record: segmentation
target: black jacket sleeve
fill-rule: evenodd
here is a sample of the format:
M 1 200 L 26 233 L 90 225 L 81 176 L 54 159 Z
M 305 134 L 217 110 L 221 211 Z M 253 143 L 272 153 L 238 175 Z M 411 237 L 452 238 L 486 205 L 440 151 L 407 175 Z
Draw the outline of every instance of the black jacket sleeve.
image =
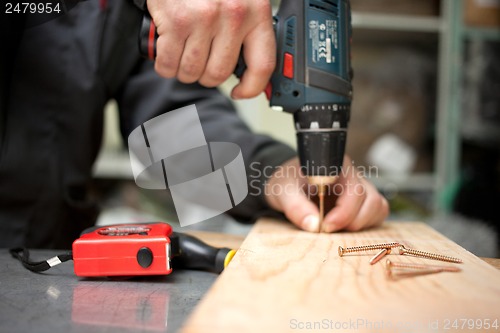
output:
M 121 90 L 117 97 L 121 116 L 121 132 L 126 139 L 130 132 L 145 121 L 165 112 L 192 104 L 196 105 L 207 142 L 231 142 L 237 144 L 241 149 L 246 168 L 249 185 L 249 193 L 246 199 L 228 213 L 242 221 L 251 221 L 269 209 L 265 201 L 263 190 L 264 183 L 271 174 L 273 169 L 296 155 L 291 148 L 267 136 L 257 134 L 252 132 L 237 114 L 234 107 L 227 98 L 216 89 L 209 89 L 196 84 L 183 84 L 176 80 L 161 78 L 154 70 L 153 62 L 145 61 L 141 62 Z
M 144 11 L 147 9 L 147 5 L 146 0 L 133 0 L 134 5 L 140 9 Z

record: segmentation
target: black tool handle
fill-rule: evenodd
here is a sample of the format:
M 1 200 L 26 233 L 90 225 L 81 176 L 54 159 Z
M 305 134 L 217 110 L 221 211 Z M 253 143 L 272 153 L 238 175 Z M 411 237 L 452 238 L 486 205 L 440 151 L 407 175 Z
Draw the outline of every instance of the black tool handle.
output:
M 157 31 L 149 12 L 146 11 L 143 17 L 139 34 L 139 49 L 142 56 L 149 59 L 154 60 L 156 57 L 156 41 L 158 37 Z
M 192 236 L 186 234 L 174 232 L 170 237 L 172 249 L 172 264 L 173 268 L 192 269 L 198 269 L 211 271 L 217 273 L 221 273 L 229 261 L 234 251 L 228 248 L 216 248 L 211 246 Z

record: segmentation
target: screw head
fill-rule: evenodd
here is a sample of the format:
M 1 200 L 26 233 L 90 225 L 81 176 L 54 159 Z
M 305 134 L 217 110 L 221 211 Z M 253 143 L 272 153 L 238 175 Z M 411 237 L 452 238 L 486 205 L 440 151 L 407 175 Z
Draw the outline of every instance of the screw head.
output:
M 345 249 L 341 246 L 339 246 L 338 249 L 338 253 L 341 258 L 345 252 Z
M 405 253 L 406 251 L 406 247 L 405 249 L 404 245 L 400 245 L 399 250 L 399 254 L 401 255 Z

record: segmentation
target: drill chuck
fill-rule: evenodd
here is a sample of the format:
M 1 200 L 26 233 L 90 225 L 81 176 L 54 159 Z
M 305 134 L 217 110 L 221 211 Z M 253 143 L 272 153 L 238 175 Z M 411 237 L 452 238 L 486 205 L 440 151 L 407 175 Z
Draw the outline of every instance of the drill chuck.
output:
M 347 104 L 320 104 L 304 106 L 302 110 L 294 114 L 297 133 L 297 141 L 302 171 L 305 176 L 312 177 L 322 176 L 323 177 L 335 177 L 340 175 L 344 156 L 346 141 L 350 106 Z

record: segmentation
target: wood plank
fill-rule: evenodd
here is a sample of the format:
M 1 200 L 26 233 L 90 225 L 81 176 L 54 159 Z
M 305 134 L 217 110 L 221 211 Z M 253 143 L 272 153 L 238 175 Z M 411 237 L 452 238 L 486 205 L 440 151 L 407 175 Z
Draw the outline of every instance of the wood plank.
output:
M 444 331 L 448 323 L 450 330 L 455 318 L 461 326 L 460 319 L 485 319 L 500 321 L 500 272 L 464 249 L 422 223 L 387 223 L 380 228 L 354 233 L 314 234 L 298 230 L 289 223 L 271 220 L 261 220 L 254 227 L 229 265 L 203 299 L 183 328 L 183 332 L 298 332 L 302 327 L 305 331 L 416 332 Z M 412 248 L 462 258 L 464 264 L 448 264 L 463 268 L 460 273 L 441 273 L 395 280 L 388 279 L 385 273 L 385 262 L 369 266 L 368 261 L 374 253 L 358 253 L 338 257 L 338 246 L 355 246 L 398 241 Z M 392 254 L 388 257 L 393 261 L 432 264 L 443 264 L 437 261 Z
M 498 258 L 489 258 L 481 257 L 482 261 L 483 260 L 494 267 L 498 269 L 500 269 L 500 259 Z

